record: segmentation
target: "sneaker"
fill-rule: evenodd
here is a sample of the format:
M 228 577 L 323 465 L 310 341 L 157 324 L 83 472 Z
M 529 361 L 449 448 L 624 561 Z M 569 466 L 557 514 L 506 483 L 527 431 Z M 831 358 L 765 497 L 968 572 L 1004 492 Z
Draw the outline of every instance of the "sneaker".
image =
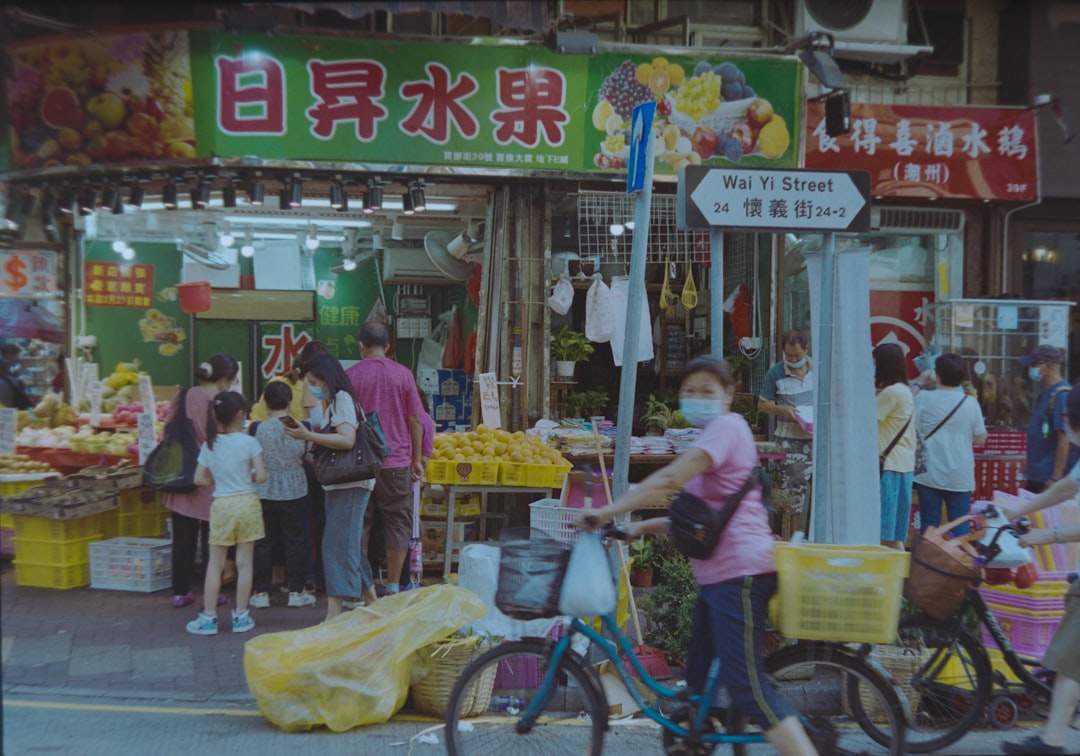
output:
M 287 607 L 303 607 L 315 605 L 316 601 L 315 596 L 305 592 L 290 592 Z
M 270 598 L 267 592 L 254 593 L 250 598 L 249 603 L 250 608 L 270 608 Z
M 218 633 L 218 625 L 217 618 L 200 612 L 196 619 L 186 624 L 186 628 L 187 632 L 198 635 L 214 635 Z
M 1025 739 L 1017 742 L 1007 742 L 1002 744 L 1002 750 L 1007 754 L 1066 754 L 1065 748 L 1061 746 L 1052 746 L 1047 744 L 1037 735 L 1033 735 Z
M 242 614 L 236 615 L 234 612 L 232 619 L 232 633 L 243 633 L 251 630 L 256 626 L 250 615 L 250 611 L 246 610 Z M 215 633 L 216 631 L 216 623 L 215 625 Z
M 365 604 L 363 600 L 350 600 L 346 599 L 342 601 L 342 608 L 345 610 L 353 610 L 364 606 Z
M 174 595 L 172 602 L 173 608 L 181 608 L 190 605 L 195 602 L 195 597 L 193 593 L 190 592 L 185 595 Z

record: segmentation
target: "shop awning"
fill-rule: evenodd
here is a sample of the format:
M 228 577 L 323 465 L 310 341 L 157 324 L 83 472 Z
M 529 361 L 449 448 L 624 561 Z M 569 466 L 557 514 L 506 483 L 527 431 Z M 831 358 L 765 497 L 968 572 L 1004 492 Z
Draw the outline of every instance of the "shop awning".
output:
M 61 320 L 45 307 L 33 300 L 10 298 L 0 298 L 0 338 L 9 339 L 36 339 L 52 343 L 64 343 L 64 329 Z
M 490 19 L 504 29 L 527 30 L 542 32 L 548 28 L 547 4 L 532 0 L 374 0 L 369 2 L 343 3 L 274 3 L 273 5 L 299 10 L 312 14 L 322 10 L 332 10 L 349 19 L 358 19 L 380 10 L 396 15 L 413 12 L 426 12 L 446 14 L 459 14 Z

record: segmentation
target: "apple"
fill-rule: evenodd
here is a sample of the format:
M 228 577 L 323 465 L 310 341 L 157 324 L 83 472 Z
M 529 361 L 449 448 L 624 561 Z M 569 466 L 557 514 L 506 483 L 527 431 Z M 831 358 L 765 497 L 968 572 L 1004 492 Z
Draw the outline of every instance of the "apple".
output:
M 692 149 L 703 159 L 707 159 L 712 157 L 715 151 L 718 141 L 718 137 L 712 130 L 705 126 L 700 125 L 694 130 L 691 140 Z
M 744 154 L 751 152 L 755 147 L 757 139 L 757 135 L 754 129 L 746 121 L 740 121 L 731 129 L 730 136 L 740 142 Z
M 747 121 L 753 129 L 758 130 L 772 119 L 774 112 L 772 105 L 768 101 L 761 98 L 755 98 L 751 103 L 747 111 Z
M 90 165 L 93 161 L 91 157 L 85 152 L 78 152 L 67 155 L 65 159 L 65 164 L 71 166 L 75 166 Z
M 106 131 L 117 129 L 123 124 L 127 114 L 126 106 L 120 97 L 110 92 L 103 92 L 93 97 L 86 105 L 86 112 L 100 121 Z

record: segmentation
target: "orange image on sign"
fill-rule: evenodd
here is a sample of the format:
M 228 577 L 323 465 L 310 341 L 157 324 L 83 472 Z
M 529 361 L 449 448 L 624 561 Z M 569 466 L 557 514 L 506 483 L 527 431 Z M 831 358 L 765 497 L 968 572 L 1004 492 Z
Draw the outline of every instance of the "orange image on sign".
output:
M 85 299 L 87 306 L 124 307 L 144 309 L 152 306 L 153 297 L 154 265 L 138 264 L 95 262 L 86 261 L 84 269 Z

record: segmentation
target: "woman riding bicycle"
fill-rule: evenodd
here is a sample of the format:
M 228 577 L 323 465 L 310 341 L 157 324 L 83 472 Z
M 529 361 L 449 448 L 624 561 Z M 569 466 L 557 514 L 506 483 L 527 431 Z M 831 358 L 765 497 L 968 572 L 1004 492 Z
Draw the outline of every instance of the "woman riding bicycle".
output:
M 719 660 L 722 680 L 734 705 L 763 730 L 766 738 L 782 754 L 812 754 L 816 752 L 794 708 L 777 693 L 766 676 L 763 647 L 768 604 L 777 587 L 772 535 L 759 489 L 753 486 L 735 511 L 708 560 L 690 560 L 699 588 L 688 657 L 687 685 L 702 693 L 713 658 Z M 730 413 L 735 381 L 726 362 L 710 357 L 697 357 L 684 370 L 679 394 L 680 410 L 689 422 L 703 430 L 695 443 L 668 465 L 658 470 L 610 505 L 581 515 L 577 526 L 590 529 L 619 515 L 641 508 L 652 508 L 681 490 L 698 496 L 718 511 L 743 485 L 759 463 L 751 429 L 741 415 Z M 665 532 L 668 518 L 658 518 L 629 525 L 629 537 Z

